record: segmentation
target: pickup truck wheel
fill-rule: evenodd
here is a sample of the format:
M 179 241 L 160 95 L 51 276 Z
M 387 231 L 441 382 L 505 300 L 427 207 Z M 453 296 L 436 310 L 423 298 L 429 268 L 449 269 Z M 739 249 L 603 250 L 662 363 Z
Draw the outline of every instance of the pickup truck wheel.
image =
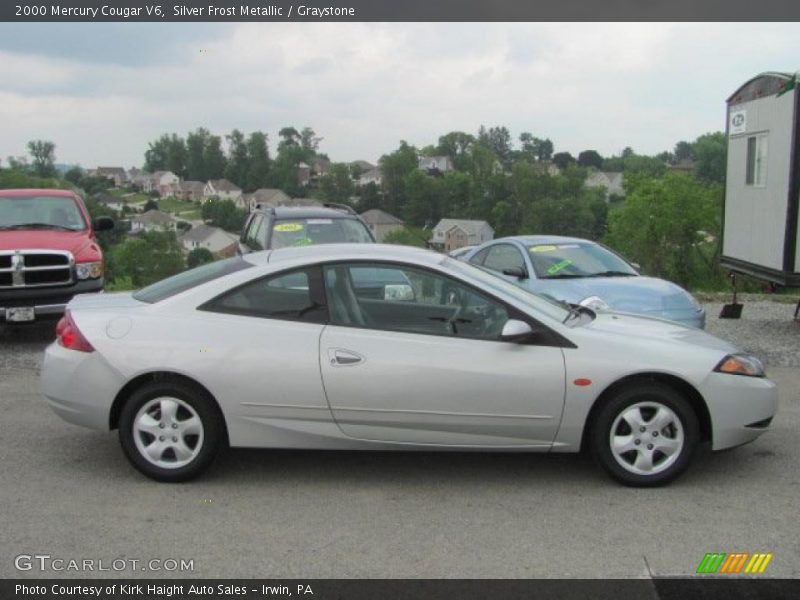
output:
M 134 467 L 147 476 L 159 481 L 174 482 L 186 481 L 197 476 L 207 468 L 216 456 L 223 435 L 221 429 L 221 416 L 215 403 L 205 392 L 192 386 L 178 382 L 154 382 L 137 389 L 126 402 L 120 414 L 119 427 L 120 442 L 124 452 Z
M 662 485 L 674 479 L 687 468 L 699 442 L 699 427 L 697 417 L 688 401 L 670 387 L 656 383 L 627 386 L 607 402 L 601 409 L 591 430 L 591 442 L 594 457 L 609 474 L 623 484 L 638 487 Z

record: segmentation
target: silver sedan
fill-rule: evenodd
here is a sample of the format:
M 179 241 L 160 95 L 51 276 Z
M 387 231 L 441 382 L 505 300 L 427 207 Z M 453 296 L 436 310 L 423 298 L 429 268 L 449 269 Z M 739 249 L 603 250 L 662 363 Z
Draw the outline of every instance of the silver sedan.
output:
M 700 330 L 663 320 L 569 307 L 525 291 L 474 266 L 425 250 L 379 245 L 338 245 L 266 251 L 204 265 L 135 292 L 74 299 L 57 327 L 57 340 L 47 348 L 42 371 L 43 393 L 53 410 L 69 422 L 101 430 L 118 430 L 122 448 L 134 467 L 158 481 L 186 481 L 206 469 L 222 446 L 273 448 L 576 452 L 587 448 L 610 475 L 627 485 L 659 485 L 685 470 L 700 442 L 719 450 L 752 441 L 768 429 L 777 407 L 777 392 L 757 359 Z M 354 285 L 353 281 L 374 281 L 375 285 Z

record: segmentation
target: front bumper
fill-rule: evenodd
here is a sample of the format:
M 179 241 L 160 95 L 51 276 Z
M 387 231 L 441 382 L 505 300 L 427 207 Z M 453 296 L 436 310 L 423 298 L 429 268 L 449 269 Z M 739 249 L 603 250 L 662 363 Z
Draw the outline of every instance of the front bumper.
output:
M 58 287 L 49 287 L 13 288 L 0 290 L 0 322 L 5 321 L 6 308 L 25 307 L 34 307 L 35 317 L 59 316 L 63 314 L 68 303 L 76 295 L 87 293 L 98 293 L 103 291 L 104 279 L 100 279 L 79 281 L 73 285 Z
M 777 386 L 770 379 L 719 373 L 710 374 L 702 391 L 710 413 L 712 426 L 712 449 L 719 450 L 733 447 L 753 441 L 768 430 L 772 419 L 777 412 L 778 402 Z

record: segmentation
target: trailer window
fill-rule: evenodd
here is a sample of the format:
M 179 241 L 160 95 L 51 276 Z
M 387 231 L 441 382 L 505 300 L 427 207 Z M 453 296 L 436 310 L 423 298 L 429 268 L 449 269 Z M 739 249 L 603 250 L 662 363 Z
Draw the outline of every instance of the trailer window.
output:
M 746 185 L 761 187 L 766 186 L 767 152 L 767 134 L 762 135 L 747 137 Z

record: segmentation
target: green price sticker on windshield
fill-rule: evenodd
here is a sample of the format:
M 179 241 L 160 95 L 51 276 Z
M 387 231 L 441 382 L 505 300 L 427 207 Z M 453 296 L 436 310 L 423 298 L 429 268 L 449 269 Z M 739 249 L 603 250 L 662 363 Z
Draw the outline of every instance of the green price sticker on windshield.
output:
M 277 232 L 295 232 L 303 230 L 304 226 L 300 223 L 281 223 L 275 225 L 273 229 Z
M 573 264 L 571 260 L 566 259 L 549 267 L 546 272 L 550 275 L 554 275 L 558 273 L 565 268 Z

